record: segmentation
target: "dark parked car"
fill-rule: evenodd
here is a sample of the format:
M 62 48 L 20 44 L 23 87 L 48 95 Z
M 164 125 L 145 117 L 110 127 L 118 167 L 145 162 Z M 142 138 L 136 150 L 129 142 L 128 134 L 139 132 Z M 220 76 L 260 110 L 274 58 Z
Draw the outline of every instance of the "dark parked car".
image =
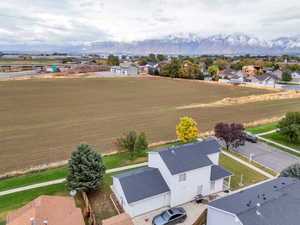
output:
M 183 208 L 179 207 L 177 208 L 172 208 L 165 211 L 161 213 L 153 218 L 152 223 L 154 225 L 173 225 L 175 224 L 184 222 L 186 218 L 187 217 L 186 212 Z
M 254 135 L 246 132 L 245 134 L 246 140 L 253 143 L 257 143 L 258 139 L 257 136 Z

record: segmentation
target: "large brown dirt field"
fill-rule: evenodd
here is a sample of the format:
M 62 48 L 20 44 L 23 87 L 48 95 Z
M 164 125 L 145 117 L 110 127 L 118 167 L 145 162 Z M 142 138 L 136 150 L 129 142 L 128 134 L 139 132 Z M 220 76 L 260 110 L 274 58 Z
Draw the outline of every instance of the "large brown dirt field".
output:
M 46 163 L 68 159 L 70 154 L 78 144 L 83 142 L 93 145 L 99 152 L 106 153 L 114 150 L 113 140 L 124 132 L 133 129 L 145 132 L 151 142 L 175 139 L 175 127 L 181 116 L 190 116 L 197 121 L 201 132 L 212 129 L 217 122 L 247 122 L 282 115 L 287 111 L 300 110 L 300 99 L 264 101 L 237 105 L 195 108 L 189 109 L 178 109 L 177 106 L 215 102 L 226 97 L 237 97 L 270 93 L 270 91 L 245 87 L 225 86 L 194 82 L 144 78 L 92 78 L 88 79 L 40 79 L 13 81 L 0 81 L 0 173 Z

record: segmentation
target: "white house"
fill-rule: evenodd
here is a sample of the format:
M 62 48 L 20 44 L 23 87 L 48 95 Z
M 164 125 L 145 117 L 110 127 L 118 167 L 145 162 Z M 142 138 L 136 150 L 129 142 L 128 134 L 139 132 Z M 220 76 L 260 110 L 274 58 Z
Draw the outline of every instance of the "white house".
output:
M 136 67 L 132 66 L 113 66 L 110 68 L 110 72 L 113 74 L 121 76 L 124 75 L 122 76 L 127 76 L 131 75 L 135 76 L 138 75 L 138 69 Z
M 123 209 L 132 217 L 140 215 L 156 209 L 168 206 L 173 207 L 193 200 L 198 195 L 204 196 L 223 191 L 228 188 L 228 184 L 224 179 L 233 175 L 218 165 L 220 150 L 220 146 L 216 140 L 212 139 L 203 141 L 149 152 L 148 157 L 148 167 L 135 170 L 113 176 L 113 182 L 112 189 Z
M 298 225 L 300 217 L 300 179 L 281 177 L 255 186 L 250 188 L 230 195 L 212 202 L 208 204 L 207 225 Z

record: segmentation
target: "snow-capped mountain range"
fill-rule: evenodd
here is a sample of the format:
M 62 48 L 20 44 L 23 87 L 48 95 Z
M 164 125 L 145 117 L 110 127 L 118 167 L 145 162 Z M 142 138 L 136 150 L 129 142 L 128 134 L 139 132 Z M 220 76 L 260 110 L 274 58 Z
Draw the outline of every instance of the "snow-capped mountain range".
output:
M 239 33 L 225 35 L 225 34 L 214 35 L 207 37 L 203 37 L 199 35 L 190 33 L 179 33 L 181 34 L 171 35 L 162 38 L 154 39 L 150 39 L 142 41 L 137 41 L 128 43 L 122 42 L 91 42 L 80 50 L 87 52 L 106 52 L 115 53 L 119 52 L 133 54 L 147 54 L 151 53 L 174 54 L 194 55 L 209 54 L 285 54 L 300 54 L 300 37 L 284 37 L 271 40 L 264 40 L 251 36 Z
M 271 55 L 292 54 L 300 55 L 300 36 L 292 37 L 283 37 L 270 40 L 263 40 L 256 37 L 241 33 L 229 34 L 222 34 L 205 37 L 197 34 L 189 33 L 180 33 L 175 35 L 169 35 L 161 38 L 142 40 L 144 41 L 124 42 L 109 41 L 101 42 L 88 42 L 81 45 L 63 46 L 53 46 L 47 45 L 47 47 L 42 45 L 36 46 L 27 45 L 23 48 L 19 45 L 17 50 L 24 50 L 30 48 L 30 50 L 51 51 L 77 52 L 80 53 L 108 53 L 145 55 L 150 53 L 173 54 L 193 55 L 212 54 L 224 54 L 233 55 L 254 54 L 258 54 L 262 55 L 267 54 Z M 5 46 L 0 46 L 0 52 L 2 48 L 5 51 Z M 12 46 L 7 46 L 11 50 L 15 48 Z

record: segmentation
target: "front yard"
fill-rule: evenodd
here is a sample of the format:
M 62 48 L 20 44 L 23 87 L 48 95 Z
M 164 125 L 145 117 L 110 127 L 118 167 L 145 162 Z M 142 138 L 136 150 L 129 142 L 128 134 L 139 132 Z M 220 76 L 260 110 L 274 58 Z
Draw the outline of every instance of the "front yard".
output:
M 225 155 L 221 154 L 220 156 L 220 160 L 219 164 L 226 169 L 234 174 L 231 178 L 231 185 L 230 189 L 233 191 L 253 184 L 263 181 L 267 179 L 267 177 L 261 174 L 242 164 L 236 161 Z M 241 176 L 243 176 L 242 180 L 242 184 L 241 181 Z

